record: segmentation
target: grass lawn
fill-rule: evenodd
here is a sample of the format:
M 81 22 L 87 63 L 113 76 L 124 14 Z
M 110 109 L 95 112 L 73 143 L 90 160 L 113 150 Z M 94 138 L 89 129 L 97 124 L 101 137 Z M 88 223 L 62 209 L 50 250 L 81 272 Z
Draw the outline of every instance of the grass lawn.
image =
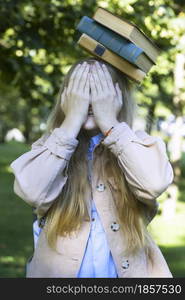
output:
M 157 215 L 151 223 L 150 227 L 151 229 L 152 236 L 159 246 L 161 250 L 167 261 L 171 271 L 174 277 L 185 277 L 185 203 L 179 201 L 177 204 L 176 213 L 173 218 L 165 219 L 161 216 Z
M 27 204 L 14 194 L 13 189 L 14 176 L 9 166 L 9 164 L 23 153 L 31 148 L 27 145 L 14 142 L 10 142 L 0 146 L 0 210 L 1 214 L 0 221 L 0 277 L 25 277 L 25 265 L 27 260 L 32 254 L 33 250 L 32 227 L 32 210 Z M 174 277 L 185 277 L 185 200 L 183 200 L 183 191 L 185 195 L 185 185 L 183 181 L 181 185 L 181 199 L 177 203 L 176 214 L 171 220 L 165 220 L 162 216 L 157 215 L 150 225 L 153 237 L 161 249 L 169 265 Z
M 12 161 L 23 153 L 29 150 L 29 147 L 20 143 L 12 142 L 4 145 L 0 145 L 0 210 L 1 214 L 0 221 L 0 277 L 24 277 L 24 273 L 25 265 L 27 258 L 31 255 L 33 247 L 32 244 L 32 230 L 31 226 L 32 220 L 32 212 L 30 207 L 23 201 L 19 197 L 14 194 L 13 189 L 14 176 L 11 172 L 9 165 Z

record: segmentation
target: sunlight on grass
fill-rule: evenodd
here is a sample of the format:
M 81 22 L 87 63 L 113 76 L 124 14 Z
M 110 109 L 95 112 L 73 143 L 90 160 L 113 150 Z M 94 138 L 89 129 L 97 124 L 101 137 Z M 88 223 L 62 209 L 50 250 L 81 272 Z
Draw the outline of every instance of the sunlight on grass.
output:
M 26 261 L 24 257 L 17 256 L 11 257 L 13 256 L 2 256 L 0 259 L 0 263 L 1 269 L 0 267 L 1 272 L 0 273 L 0 277 L 8 278 L 25 277 L 25 269 Z
M 18 256 L 13 256 L 15 257 L 11 256 L 4 256 L 0 257 L 0 262 L 3 263 L 14 263 L 22 265 L 25 263 L 25 258 Z
M 177 202 L 177 204 L 176 213 L 174 217 L 170 219 L 166 219 L 161 216 L 156 216 L 152 222 L 150 226 L 150 231 L 152 235 L 155 240 L 159 245 L 167 247 L 170 246 L 184 246 L 185 244 L 185 203 L 183 203 Z
M 1 172 L 10 173 L 14 174 L 13 173 L 12 168 L 9 166 L 3 166 L 5 167 L 1 167 Z
M 4 257 L 0 257 L 0 261 L 1 263 L 5 263 L 14 262 L 15 260 L 15 258 L 11 256 L 2 256 Z

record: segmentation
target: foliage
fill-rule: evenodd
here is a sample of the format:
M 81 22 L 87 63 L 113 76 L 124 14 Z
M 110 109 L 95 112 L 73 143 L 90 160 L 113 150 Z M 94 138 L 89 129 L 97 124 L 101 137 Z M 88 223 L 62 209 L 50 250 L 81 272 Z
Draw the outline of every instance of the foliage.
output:
M 142 85 L 138 87 L 138 102 L 143 104 L 147 107 L 153 103 L 161 103 L 173 110 L 173 73 L 175 56 L 177 52 L 184 52 L 184 45 L 185 41 L 184 32 L 185 14 L 183 10 L 185 6 L 184 1 L 160 0 L 155 1 L 135 0 L 120 1 L 116 0 L 99 1 L 91 0 L 67 0 L 63 1 L 57 0 L 34 1 L 22 0 L 2 0 L 0 4 L 0 45 L 1 49 L 0 70 L 1 93 L 0 98 L 0 132 L 1 138 L 7 130 L 13 127 L 18 127 L 23 131 L 27 139 L 35 139 L 29 133 L 39 131 L 40 122 L 45 121 L 54 103 L 63 77 L 71 65 L 78 59 L 87 54 L 75 44 L 80 34 L 75 29 L 82 16 L 87 15 L 91 17 L 98 6 L 106 7 L 112 12 L 120 15 L 137 24 L 148 36 L 152 38 L 162 51 L 158 61 L 157 67 L 154 67 Z
M 92 8 L 96 1 L 78 1 L 78 5 L 74 5 L 74 1 L 26 1 L 3 1 L 0 10 L 0 35 L 1 55 L 0 64 L 1 70 L 0 75 L 2 90 L 8 90 L 5 94 L 2 93 L 0 97 L 1 103 L 0 113 L 7 116 L 11 120 L 13 115 L 17 115 L 16 121 L 13 125 L 24 130 L 23 131 L 28 139 L 34 125 L 38 126 L 40 121 L 46 119 L 48 111 L 51 109 L 60 85 L 63 75 L 74 61 L 79 58 L 81 54 L 79 49 L 76 49 L 76 42 L 78 34 L 74 29 L 77 23 L 84 14 L 92 14 Z M 7 129 L 12 127 L 12 123 L 5 120 L 1 119 L 1 126 L 6 126 Z M 9 89 L 14 91 L 16 87 L 17 93 L 11 93 L 11 100 L 9 94 Z

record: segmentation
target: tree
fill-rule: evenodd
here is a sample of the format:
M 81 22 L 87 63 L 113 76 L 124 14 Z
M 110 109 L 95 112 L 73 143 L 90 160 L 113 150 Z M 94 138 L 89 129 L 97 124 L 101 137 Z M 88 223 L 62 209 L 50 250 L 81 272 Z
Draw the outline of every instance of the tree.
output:
M 93 0 L 68 0 L 62 1 L 58 0 L 32 1 L 5 0 L 0 2 L 0 44 L 1 48 L 0 69 L 0 75 L 1 85 L 6 87 L 1 90 L 15 89 L 16 93 L 11 95 L 11 100 L 7 93 L 3 93 L 0 97 L 0 101 L 5 104 L 6 110 L 2 112 L 7 115 L 7 121 L 11 126 L 12 110 L 15 109 L 14 128 L 17 124 L 23 131 L 28 141 L 36 138 L 36 127 L 39 135 L 39 124 L 45 120 L 55 101 L 63 77 L 73 62 L 88 54 L 77 46 L 77 41 L 79 34 L 75 29 L 82 16 L 86 15 L 92 17 L 94 12 L 99 5 L 107 8 L 114 13 L 118 14 L 137 24 L 156 44 L 162 51 L 156 67 L 152 68 L 150 74 L 137 89 L 137 99 L 139 104 L 147 108 L 147 121 L 146 128 L 148 132 L 152 130 L 156 120 L 156 112 L 159 107 L 168 107 L 169 111 L 174 111 L 174 104 L 173 77 L 176 54 L 183 50 L 176 47 L 179 38 L 183 40 L 184 30 L 183 24 L 185 16 L 183 10 L 185 6 L 184 1 L 160 0 L 153 1 L 137 0 L 122 1 L 118 0 L 97 1 Z M 22 113 L 18 112 L 18 108 Z M 183 110 L 182 106 L 181 115 Z
M 0 43 L 1 49 L 0 70 L 0 80 L 3 87 L 1 91 L 6 89 L 7 93 L 1 94 L 0 98 L 1 102 L 6 103 L 6 110 L 0 111 L 0 114 L 6 114 L 9 125 L 13 125 L 10 121 L 13 114 L 9 112 L 15 109 L 14 114 L 18 116 L 15 119 L 16 126 L 22 124 L 22 129 L 27 140 L 30 141 L 30 136 L 33 126 L 46 118 L 47 114 L 53 105 L 54 99 L 56 98 L 62 78 L 66 71 L 74 61 L 83 55 L 76 45 L 78 33 L 75 29 L 76 25 L 84 14 L 92 14 L 96 1 L 92 0 L 88 1 L 76 1 L 77 5 L 73 5 L 75 1 L 70 0 L 66 1 L 50 0 L 40 1 L 34 0 L 31 2 L 26 0 L 20 1 L 12 1 L 4 0 L 0 6 Z M 10 86 L 17 89 L 15 95 L 11 94 L 11 100 L 8 91 Z M 17 110 L 21 108 L 22 114 Z

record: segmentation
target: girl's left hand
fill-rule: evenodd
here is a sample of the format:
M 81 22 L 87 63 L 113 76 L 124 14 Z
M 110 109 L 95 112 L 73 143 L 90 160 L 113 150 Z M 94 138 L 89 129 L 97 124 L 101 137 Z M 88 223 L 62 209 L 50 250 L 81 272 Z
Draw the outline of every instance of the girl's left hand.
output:
M 111 76 L 108 70 L 104 64 L 101 68 L 101 65 L 97 62 L 92 65 L 90 79 L 90 84 L 92 99 L 92 108 L 96 122 L 101 131 L 104 133 L 108 130 L 113 126 L 114 126 L 118 123 L 117 116 L 122 106 L 122 94 L 118 84 L 114 87 Z

